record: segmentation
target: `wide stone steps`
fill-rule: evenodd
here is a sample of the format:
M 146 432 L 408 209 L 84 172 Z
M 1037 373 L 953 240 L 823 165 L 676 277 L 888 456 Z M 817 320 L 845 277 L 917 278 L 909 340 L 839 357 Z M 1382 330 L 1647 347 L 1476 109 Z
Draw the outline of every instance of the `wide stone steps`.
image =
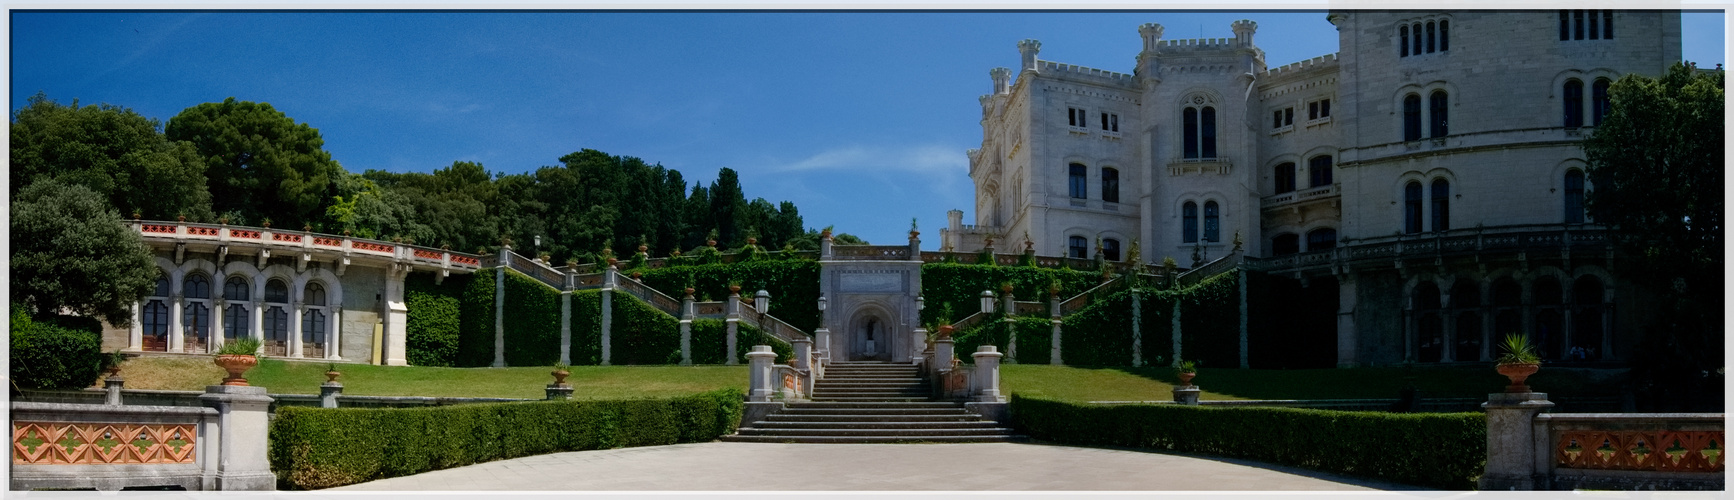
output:
M 895 365 L 887 363 L 838 363 L 827 366 L 824 378 L 815 384 L 810 402 L 794 402 L 756 422 L 743 425 L 735 435 L 722 437 L 724 441 L 755 442 L 838 443 L 961 442 L 1002 442 L 1022 439 L 1009 429 L 968 410 L 959 402 L 933 401 L 930 387 L 913 365 Z

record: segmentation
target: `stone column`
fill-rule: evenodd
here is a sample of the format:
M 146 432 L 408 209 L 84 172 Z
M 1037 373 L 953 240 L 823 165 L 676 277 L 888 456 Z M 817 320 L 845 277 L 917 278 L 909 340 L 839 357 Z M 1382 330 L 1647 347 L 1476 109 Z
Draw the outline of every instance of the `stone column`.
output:
M 1495 309 L 1489 306 L 1482 306 L 1481 322 L 1482 324 L 1481 334 L 1480 361 L 1487 361 L 1491 359 L 1493 332 L 1495 323 L 1494 319 L 1496 314 Z M 1482 297 L 1491 297 L 1487 293 L 1483 293 Z
M 1357 302 L 1357 290 L 1356 275 L 1350 273 L 1338 274 L 1339 282 L 1339 309 L 1337 313 L 1337 367 L 1353 367 L 1358 365 L 1358 352 L 1355 315 Z
M 381 357 L 387 366 L 408 366 L 406 356 L 407 348 L 406 331 L 407 309 L 404 300 L 404 281 L 409 269 L 394 263 L 388 270 L 384 297 L 386 302 L 387 310 L 384 323 L 384 341 L 382 347 L 385 352 Z
M 1182 338 L 1183 334 L 1182 330 L 1180 301 L 1176 300 L 1172 306 L 1171 317 L 1171 350 L 1173 358 L 1170 362 L 1171 367 L 1178 367 L 1179 363 L 1183 356 L 1182 345 Z
M 220 297 L 212 301 L 212 318 L 209 330 L 211 333 L 207 335 L 207 353 L 214 353 L 218 351 L 224 343 L 225 337 L 225 308 L 226 300 Z
M 1145 366 L 1142 354 L 1141 309 L 1141 291 L 1135 287 L 1130 290 L 1131 300 L 1132 322 L 1132 366 L 1137 367 Z M 1056 316 L 1056 333 L 1058 330 L 1059 320 Z M 1059 342 L 1056 334 L 1055 346 L 1057 350 Z
M 1003 304 L 1005 315 L 1003 322 L 1008 333 L 1006 350 L 1004 354 L 1004 362 L 1008 364 L 1016 364 L 1017 350 L 1016 309 L 1015 296 L 1012 292 L 1006 291 L 1003 296 Z
M 506 275 L 505 271 L 511 254 L 509 246 L 503 246 L 500 252 L 500 264 L 495 270 L 494 328 L 495 332 L 492 367 L 505 367 L 504 351 L 505 347 L 503 320 L 505 303 Z
M 1247 285 L 1248 281 L 1247 273 L 1243 271 L 1238 273 L 1238 300 L 1239 368 L 1245 369 L 1250 367 L 1249 360 L 1248 299 Z M 1247 33 L 1246 38 L 1250 44 L 1251 35 Z M 1236 22 L 1238 34 L 1240 23 Z M 1133 329 L 1137 329 L 1136 322 Z
M 981 402 L 998 402 L 1003 401 L 999 392 L 999 364 L 1002 354 L 998 352 L 996 347 L 991 345 L 982 345 L 973 355 L 975 362 L 975 369 L 972 374 L 972 383 L 975 400 Z
M 206 459 L 216 461 L 216 477 L 212 488 L 218 490 L 275 490 L 276 478 L 271 470 L 267 455 L 268 443 L 268 410 L 273 400 L 263 387 L 211 385 L 200 398 L 202 403 L 217 410 L 217 455 Z
M 339 305 L 330 308 L 331 316 L 330 328 L 328 330 L 328 334 L 325 351 L 325 358 L 331 360 L 336 360 L 341 359 L 340 347 L 341 345 L 342 318 L 343 310 L 341 307 L 341 297 L 338 300 Z
M 773 393 L 772 374 L 772 367 L 776 355 L 768 345 L 755 345 L 747 355 L 749 359 L 749 402 L 769 402 Z
M 167 352 L 184 352 L 184 327 L 185 301 L 182 294 L 176 293 L 173 298 L 170 313 Z
M 303 322 L 305 311 L 303 302 L 296 301 L 292 303 L 292 312 L 290 313 L 288 339 L 288 351 L 287 356 L 293 358 L 303 358 L 303 341 L 302 334 Z
M 681 315 L 679 322 L 681 358 L 680 366 L 689 366 L 693 364 L 691 343 L 692 325 L 695 315 L 694 295 L 688 293 L 682 298 Z
M 129 345 L 127 350 L 132 351 L 142 351 L 142 341 L 143 335 L 142 314 L 143 300 L 134 303 L 131 308 L 131 313 L 132 320 L 129 329 Z
M 617 268 L 611 264 L 603 269 L 603 286 L 600 293 L 601 299 L 601 337 L 600 341 L 601 347 L 601 365 L 606 366 L 611 365 L 612 340 L 611 336 L 612 316 L 612 297 L 617 278 Z
M 727 354 L 725 364 L 730 365 L 739 364 L 737 355 L 738 335 L 738 324 L 740 320 L 740 312 L 741 302 L 738 292 L 733 292 L 725 299 L 727 316 L 726 321 L 726 330 L 725 343 Z
M 571 284 L 572 276 L 567 274 L 567 288 L 561 291 L 561 334 L 560 363 L 571 365 L 571 348 L 572 344 L 571 325 L 571 307 L 572 293 Z
M 105 379 L 105 404 L 118 406 L 123 404 L 122 399 L 122 391 L 124 384 L 124 378 L 116 374 Z
M 251 301 L 251 309 L 249 313 L 251 318 L 251 327 L 249 331 L 249 336 L 261 342 L 261 349 L 262 351 L 264 341 L 263 322 L 264 304 L 262 299 Z
M 1061 302 L 1057 293 L 1050 294 L 1050 306 L 1051 338 L 1050 365 L 1063 365 L 1062 348 L 1062 330 L 1063 320 L 1061 319 L 1060 308 Z M 1136 339 L 1135 341 L 1135 350 L 1136 352 Z M 1138 355 L 1135 353 L 1135 360 Z
M 1547 460 L 1551 458 L 1545 426 L 1535 424 L 1535 416 L 1547 412 L 1554 406 L 1544 393 L 1529 392 L 1525 393 L 1495 393 L 1489 395 L 1489 401 L 1481 406 L 1485 409 L 1487 424 L 1487 459 L 1484 473 L 1479 480 L 1478 489 L 1484 491 L 1517 490 L 1521 491 L 1545 489 Z
M 321 385 L 320 391 L 321 403 L 321 408 L 338 408 L 338 397 L 342 395 L 343 384 L 335 381 L 327 381 Z

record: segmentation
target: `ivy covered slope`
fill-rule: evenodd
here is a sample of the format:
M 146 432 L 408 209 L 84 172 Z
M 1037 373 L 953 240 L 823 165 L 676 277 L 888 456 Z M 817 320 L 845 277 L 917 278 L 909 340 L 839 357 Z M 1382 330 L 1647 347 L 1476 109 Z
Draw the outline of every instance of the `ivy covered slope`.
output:
M 1050 285 L 1057 279 L 1061 285 L 1060 297 L 1067 299 L 1101 284 L 1101 277 L 1099 273 L 1025 266 L 996 266 L 964 264 L 931 263 L 921 265 L 922 293 L 926 306 L 922 313 L 922 324 L 927 325 L 960 320 L 980 310 L 979 300 L 984 289 L 998 294 L 1003 283 L 1009 281 L 1014 285 L 1013 294 L 1019 301 L 1048 301 Z M 952 318 L 941 317 L 949 305 Z
M 728 286 L 732 282 L 740 282 L 743 298 L 749 298 L 760 289 L 764 290 L 772 296 L 770 314 L 805 332 L 811 332 L 819 327 L 817 300 L 819 295 L 820 263 L 809 260 L 788 259 L 784 260 L 756 260 L 742 263 L 681 266 L 645 270 L 642 279 L 645 284 L 665 294 L 678 299 L 684 296 L 684 287 L 695 287 L 695 299 L 701 301 L 722 301 L 729 296 Z
M 434 285 L 430 276 L 413 276 L 406 281 L 408 359 L 413 365 L 477 367 L 493 365 L 495 342 L 494 314 L 495 298 L 495 273 L 481 272 L 470 276 L 446 278 L 444 284 Z M 505 340 L 505 361 L 508 366 L 548 366 L 559 361 L 561 337 L 561 292 L 513 270 L 505 271 L 505 309 L 501 317 Z M 612 302 L 612 364 L 622 365 L 675 363 L 679 361 L 678 320 L 625 293 L 616 293 Z M 583 290 L 572 292 L 571 333 L 571 362 L 575 365 L 596 365 L 601 363 L 600 290 Z

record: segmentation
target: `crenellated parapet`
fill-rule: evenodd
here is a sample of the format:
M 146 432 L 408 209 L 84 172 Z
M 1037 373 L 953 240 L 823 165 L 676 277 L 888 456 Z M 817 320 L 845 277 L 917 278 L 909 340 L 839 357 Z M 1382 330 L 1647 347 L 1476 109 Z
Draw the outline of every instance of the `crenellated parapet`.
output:
M 1264 73 L 1263 78 L 1272 78 L 1292 74 L 1311 69 L 1335 68 L 1338 64 L 1338 57 L 1337 53 L 1333 53 L 1269 69 Z
M 1135 86 L 1135 79 L 1133 75 L 1051 61 L 1038 61 L 1039 68 L 1038 72 L 1048 77 L 1064 78 L 1114 86 L 1131 87 Z

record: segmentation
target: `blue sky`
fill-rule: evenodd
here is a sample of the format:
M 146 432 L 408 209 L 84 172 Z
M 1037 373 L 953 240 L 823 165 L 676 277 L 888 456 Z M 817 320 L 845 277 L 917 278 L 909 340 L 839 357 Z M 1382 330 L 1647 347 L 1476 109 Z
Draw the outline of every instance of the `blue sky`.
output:
M 900 244 L 910 217 L 920 218 L 926 248 L 937 248 L 947 209 L 974 206 L 964 151 L 981 143 L 979 96 L 990 90 L 989 68 L 1018 66 L 1017 40 L 1042 40 L 1042 59 L 1129 73 L 1140 44 L 1135 27 L 1150 21 L 1166 26 L 1165 38 L 1230 37 L 1229 22 L 1245 18 L 1259 22 L 1257 39 L 1272 67 L 1337 51 L 1336 33 L 1322 12 L 927 13 L 543 12 L 13 12 L 10 16 L 10 104 L 13 111 L 39 90 L 62 103 L 123 105 L 164 122 L 187 107 L 228 98 L 264 102 L 322 132 L 326 149 L 348 170 L 432 171 L 459 160 L 479 162 L 491 171 L 518 173 L 557 163 L 557 157 L 585 148 L 644 159 L 682 172 L 688 182 L 710 182 L 722 166 L 739 170 L 748 197 L 796 203 L 810 228 L 831 225 L 875 243 Z M 1684 57 L 1707 68 L 1724 61 L 1724 17 L 1717 12 L 1684 15 Z

